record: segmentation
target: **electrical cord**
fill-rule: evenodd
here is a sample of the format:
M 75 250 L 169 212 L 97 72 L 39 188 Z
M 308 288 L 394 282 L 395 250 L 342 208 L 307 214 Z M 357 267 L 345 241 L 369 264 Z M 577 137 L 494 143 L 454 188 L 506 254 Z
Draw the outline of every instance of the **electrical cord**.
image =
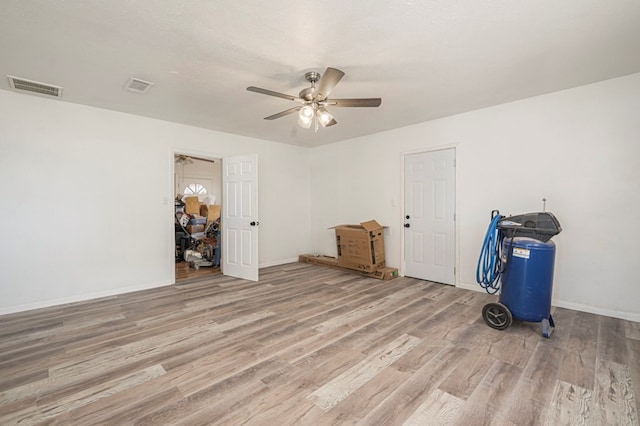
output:
M 504 233 L 497 229 L 497 224 L 504 217 L 497 213 L 492 219 L 486 233 L 478 261 L 476 272 L 476 280 L 481 287 L 489 294 L 494 294 L 498 292 L 500 288 L 499 279 L 502 271 L 501 256 L 501 248 L 504 237 Z

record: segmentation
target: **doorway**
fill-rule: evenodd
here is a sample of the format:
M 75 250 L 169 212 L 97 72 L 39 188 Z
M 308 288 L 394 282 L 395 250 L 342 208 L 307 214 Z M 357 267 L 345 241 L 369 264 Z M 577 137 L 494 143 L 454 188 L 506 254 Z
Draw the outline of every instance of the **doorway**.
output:
M 220 219 L 209 213 L 209 211 L 220 211 L 222 198 L 221 159 L 203 158 L 184 154 L 174 153 L 174 192 L 175 218 L 174 222 L 175 234 L 175 283 L 220 273 L 220 264 L 221 252 L 219 232 Z M 187 208 L 187 197 L 192 201 Z M 194 206 L 193 200 L 198 200 Z
M 405 155 L 404 161 L 404 238 L 405 276 L 452 285 L 455 285 L 455 165 L 456 153 L 455 148 L 449 148 Z

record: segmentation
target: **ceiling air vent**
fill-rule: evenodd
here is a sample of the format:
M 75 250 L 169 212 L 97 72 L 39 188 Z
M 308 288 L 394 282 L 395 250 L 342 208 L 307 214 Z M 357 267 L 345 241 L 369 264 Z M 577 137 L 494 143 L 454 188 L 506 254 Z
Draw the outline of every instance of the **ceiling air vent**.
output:
M 14 90 L 21 92 L 28 92 L 34 94 L 61 98 L 63 89 L 62 87 L 40 82 L 38 82 L 21 78 L 12 76 L 7 76 L 9 81 L 10 87 Z
M 146 92 L 154 83 L 131 77 L 127 82 L 125 86 L 125 90 L 135 93 L 139 93 L 141 94 Z

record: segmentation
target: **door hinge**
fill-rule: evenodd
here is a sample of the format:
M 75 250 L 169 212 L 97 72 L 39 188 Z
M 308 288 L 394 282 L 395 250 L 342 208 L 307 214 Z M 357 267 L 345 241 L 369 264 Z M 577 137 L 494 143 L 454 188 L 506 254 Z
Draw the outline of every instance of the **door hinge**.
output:
M 453 215 L 453 219 L 455 222 L 456 218 L 456 214 L 454 211 Z
M 454 275 L 456 275 L 456 267 L 454 267 L 453 270 Z
M 456 159 L 453 159 L 453 167 L 456 167 L 457 161 Z

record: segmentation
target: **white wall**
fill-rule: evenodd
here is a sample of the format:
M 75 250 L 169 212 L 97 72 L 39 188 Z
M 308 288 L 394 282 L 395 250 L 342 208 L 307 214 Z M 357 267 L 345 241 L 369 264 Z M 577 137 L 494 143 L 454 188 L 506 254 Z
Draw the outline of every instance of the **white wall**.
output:
M 640 215 L 640 73 L 629 76 L 502 105 L 313 149 L 311 157 L 311 222 L 312 252 L 335 255 L 334 236 L 327 228 L 338 223 L 356 223 L 373 218 L 392 229 L 386 240 L 388 265 L 401 267 L 402 187 L 401 161 L 404 153 L 455 145 L 457 152 L 458 286 L 475 289 L 475 269 L 481 243 L 493 209 L 499 209 L 504 215 L 542 210 L 542 197 L 547 197 L 547 210 L 556 214 L 564 231 L 554 239 L 557 249 L 553 304 L 640 321 L 640 287 L 638 283 L 637 265 L 640 258 L 640 227 L 636 222 Z
M 373 218 L 391 227 L 387 240 L 388 264 L 401 267 L 402 193 L 401 161 L 403 153 L 455 145 L 458 157 L 458 285 L 475 289 L 474 276 L 478 252 L 492 208 L 510 214 L 540 210 L 542 197 L 548 198 L 547 208 L 558 216 L 564 231 L 554 239 L 558 245 L 553 304 L 640 321 L 640 290 L 634 267 L 640 257 L 640 228 L 634 223 L 640 212 L 640 74 L 620 78 L 313 149 L 300 148 L 0 90 L 0 314 L 172 283 L 173 251 L 173 152 L 214 158 L 256 152 L 259 156 L 260 262 L 262 266 L 289 261 L 306 252 L 335 255 L 334 234 L 326 228 L 341 223 L 355 223 Z M 144 190 L 130 191 L 131 181 L 140 182 Z
M 0 305 L 0 313 L 5 313 L 173 283 L 173 152 L 182 152 L 215 158 L 257 152 L 259 161 L 260 264 L 264 266 L 294 260 L 300 253 L 309 252 L 309 186 L 308 149 L 237 136 L 146 118 L 0 90 Z

